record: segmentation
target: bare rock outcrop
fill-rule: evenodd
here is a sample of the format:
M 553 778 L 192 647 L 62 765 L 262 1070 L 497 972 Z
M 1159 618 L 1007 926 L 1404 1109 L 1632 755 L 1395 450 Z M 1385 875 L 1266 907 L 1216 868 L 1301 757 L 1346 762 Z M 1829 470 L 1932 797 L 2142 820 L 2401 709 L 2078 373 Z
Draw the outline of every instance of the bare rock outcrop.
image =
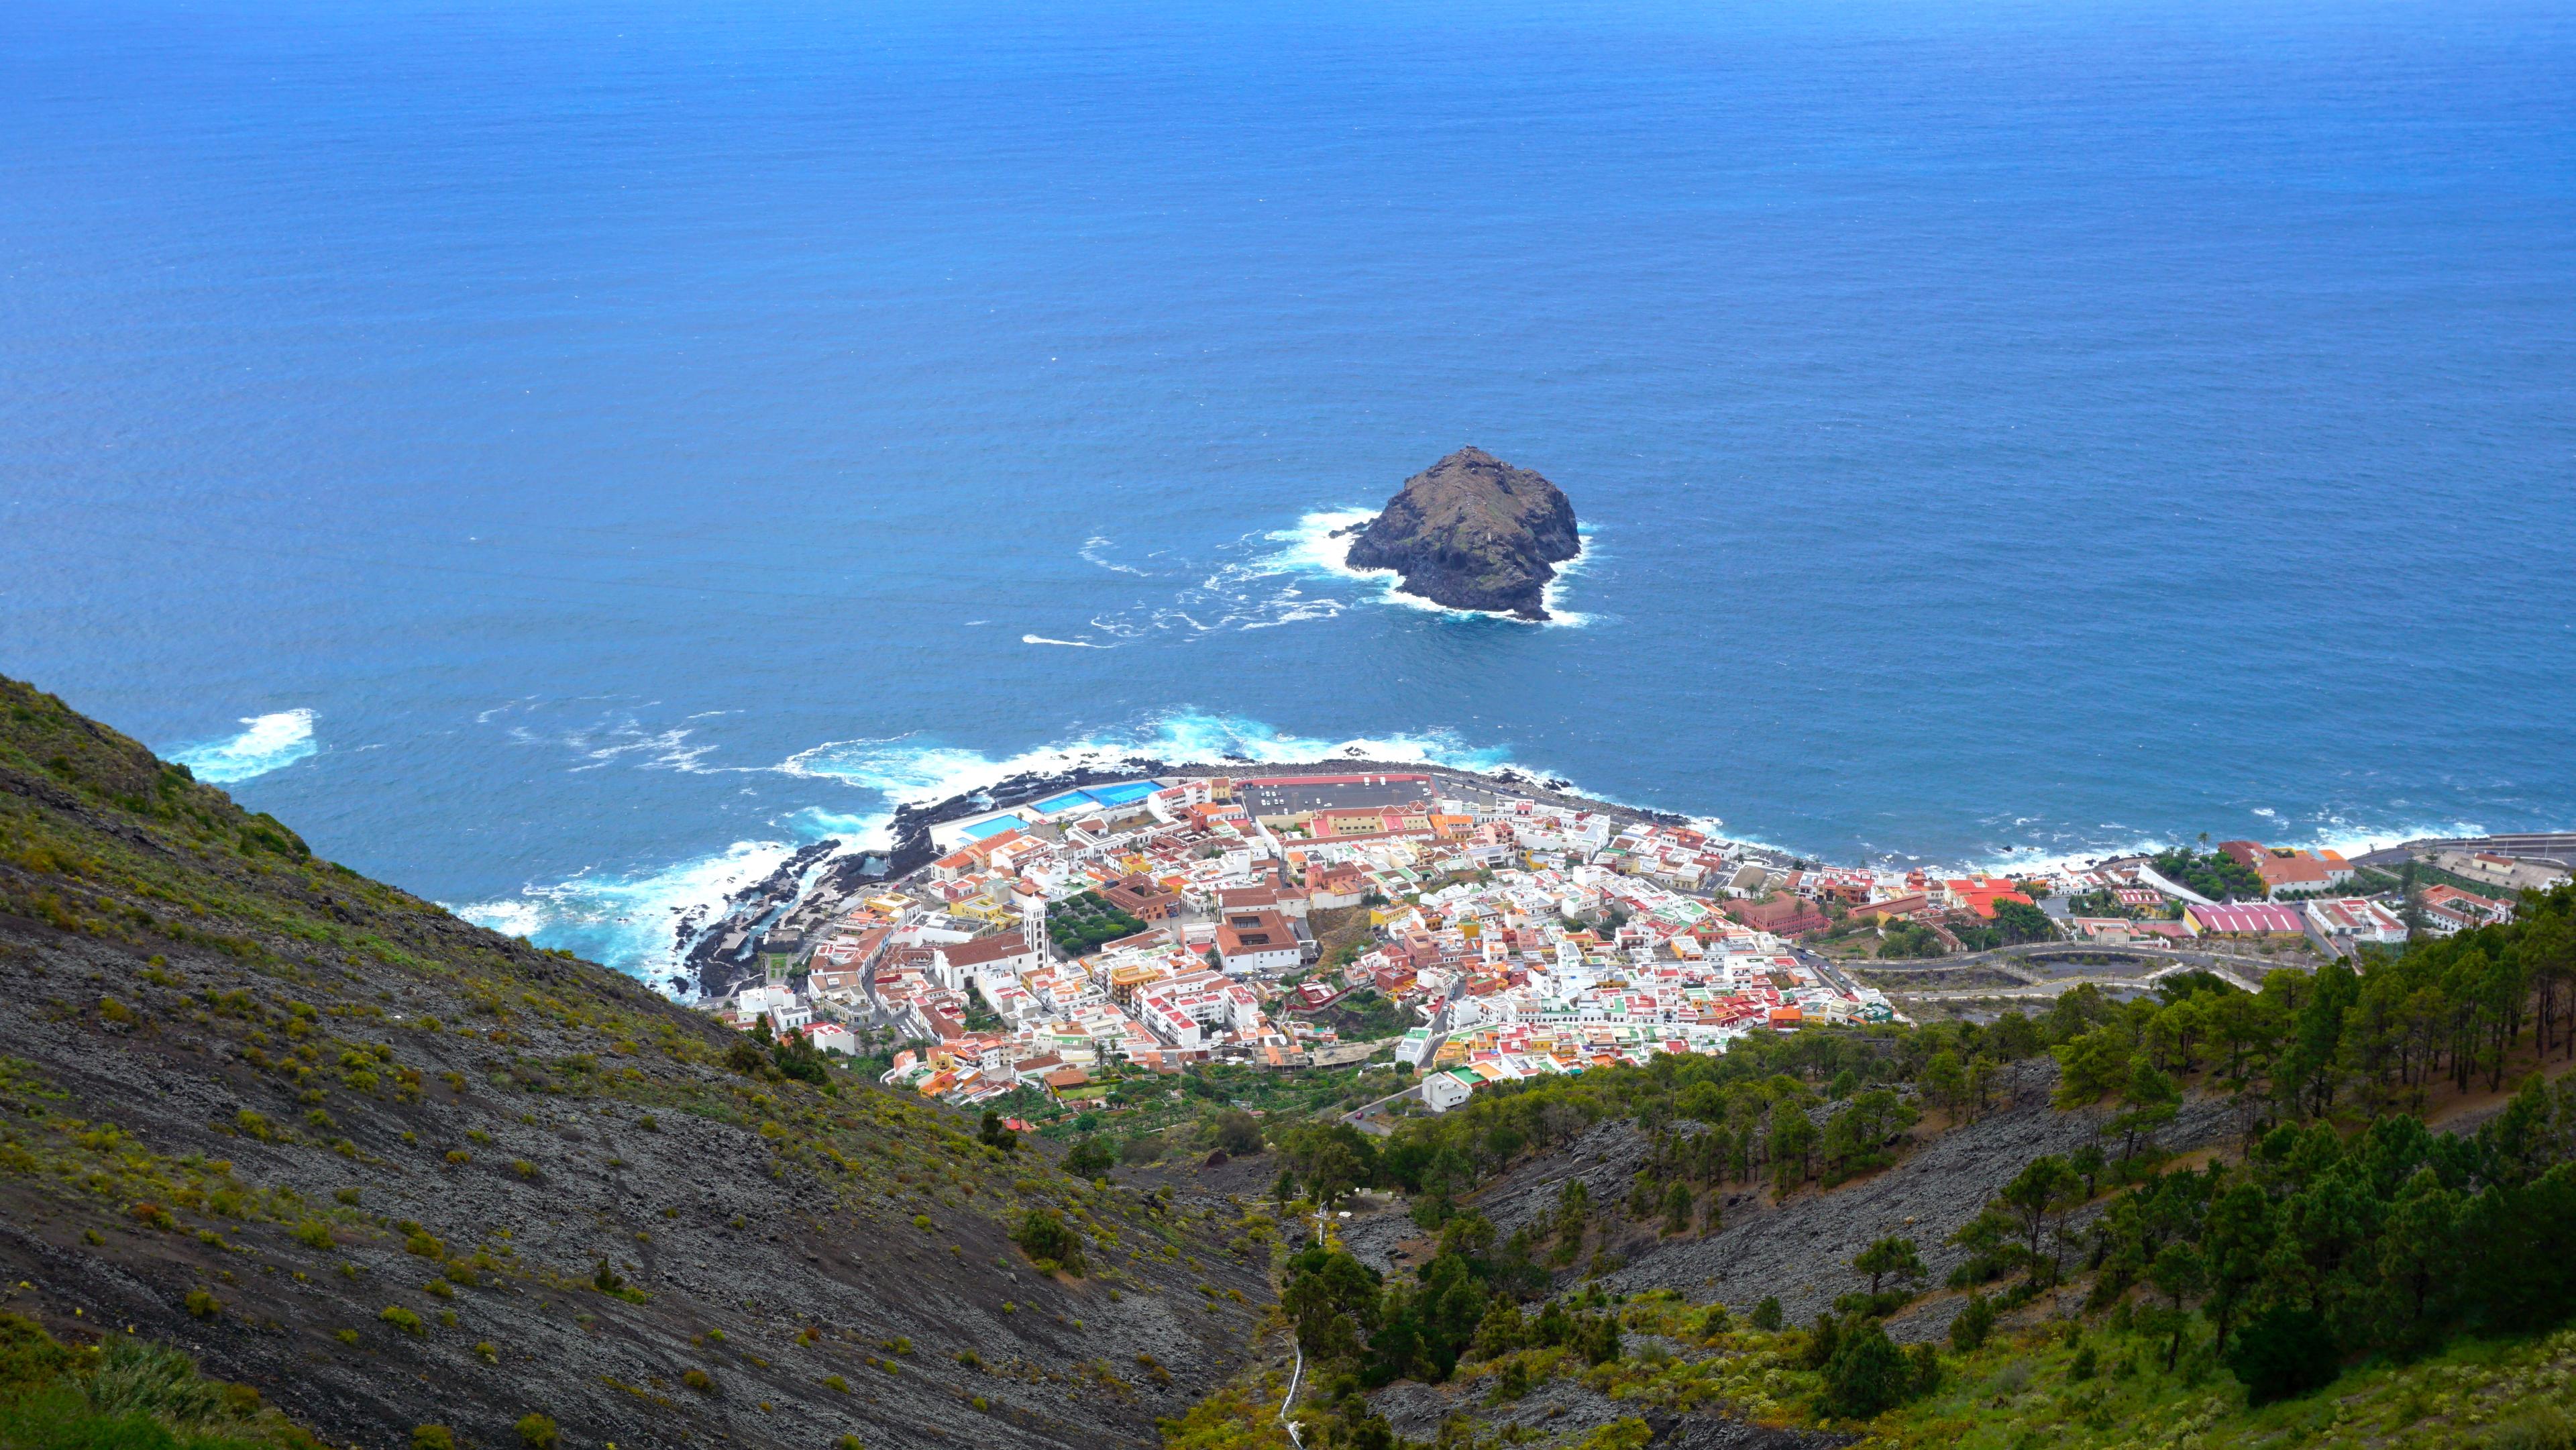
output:
M 1582 547 L 1573 510 L 1564 493 L 1537 472 L 1508 464 L 1473 446 L 1460 449 L 1408 480 L 1377 518 L 1362 529 L 1346 557 L 1351 567 L 1395 571 L 1403 577 L 1399 589 L 1451 608 L 1508 614 L 1531 621 L 1548 619 L 1543 597 L 1557 564 L 1577 557 Z

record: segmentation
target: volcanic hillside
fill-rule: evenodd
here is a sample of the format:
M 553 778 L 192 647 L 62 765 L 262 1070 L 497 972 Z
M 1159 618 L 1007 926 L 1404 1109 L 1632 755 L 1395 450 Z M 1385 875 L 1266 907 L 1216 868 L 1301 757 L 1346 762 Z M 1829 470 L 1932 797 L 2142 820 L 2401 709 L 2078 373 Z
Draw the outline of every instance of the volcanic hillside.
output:
M 0 1272 L 8 1307 L 73 1340 L 126 1330 L 178 1344 L 338 1443 L 406 1447 L 419 1424 L 451 1425 L 462 1444 L 515 1445 L 522 1416 L 550 1416 L 569 1444 L 726 1444 L 1034 1447 L 1136 1443 L 1227 1375 L 1267 1294 L 1266 1219 L 1065 1176 L 1034 1145 L 988 1146 L 965 1118 L 751 1042 L 602 968 L 470 926 L 429 903 L 315 857 L 292 832 L 22 683 L 0 679 Z M 1029 1232 L 1031 1211 L 1068 1229 L 1053 1242 Z M 1047 1271 L 1078 1251 L 1084 1272 Z

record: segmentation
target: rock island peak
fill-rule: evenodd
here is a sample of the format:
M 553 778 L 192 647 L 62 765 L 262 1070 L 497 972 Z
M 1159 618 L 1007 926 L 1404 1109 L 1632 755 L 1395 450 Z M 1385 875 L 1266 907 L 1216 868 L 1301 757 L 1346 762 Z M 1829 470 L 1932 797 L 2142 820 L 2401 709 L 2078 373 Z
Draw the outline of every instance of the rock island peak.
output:
M 1538 622 L 1549 618 L 1543 596 L 1558 563 L 1578 557 L 1582 547 L 1573 510 L 1564 492 L 1536 471 L 1511 465 L 1472 444 L 1457 450 L 1408 480 L 1377 517 L 1361 530 L 1346 559 L 1353 568 L 1392 570 L 1401 575 L 1400 590 L 1455 609 L 1500 613 Z

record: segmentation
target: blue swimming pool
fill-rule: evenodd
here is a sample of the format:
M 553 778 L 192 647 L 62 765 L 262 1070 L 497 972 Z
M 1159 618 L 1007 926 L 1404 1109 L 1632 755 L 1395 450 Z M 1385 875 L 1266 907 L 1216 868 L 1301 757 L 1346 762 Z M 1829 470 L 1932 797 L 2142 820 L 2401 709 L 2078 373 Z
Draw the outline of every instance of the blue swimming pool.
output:
M 1033 804 L 1031 809 L 1043 815 L 1055 815 L 1084 809 L 1091 806 L 1112 807 L 1130 804 L 1147 797 L 1160 787 L 1148 781 L 1127 783 L 1068 791 Z
M 963 834 L 967 839 L 981 840 L 1015 829 L 1025 829 L 1028 823 L 1019 816 L 1014 814 L 998 817 L 966 827 Z

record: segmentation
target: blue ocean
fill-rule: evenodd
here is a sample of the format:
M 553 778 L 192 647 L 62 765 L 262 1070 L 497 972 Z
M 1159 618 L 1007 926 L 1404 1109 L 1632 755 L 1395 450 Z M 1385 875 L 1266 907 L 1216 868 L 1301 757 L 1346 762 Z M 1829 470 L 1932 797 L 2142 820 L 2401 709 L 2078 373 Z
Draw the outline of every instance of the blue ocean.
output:
M 20 0 L 0 9 L 0 665 L 195 766 L 338 858 L 499 926 L 649 974 L 670 952 L 673 921 L 819 839 L 867 840 L 895 805 L 1096 751 L 1509 763 L 1830 859 L 1978 863 L 2080 856 L 2205 833 L 2304 843 L 2576 823 L 2576 8 L 2514 0 L 1850 0 L 1580 4 L 523 0 Z M 1328 534 L 1464 443 L 1541 471 L 1572 497 L 1588 541 L 1547 626 L 1442 614 L 1339 569 Z

